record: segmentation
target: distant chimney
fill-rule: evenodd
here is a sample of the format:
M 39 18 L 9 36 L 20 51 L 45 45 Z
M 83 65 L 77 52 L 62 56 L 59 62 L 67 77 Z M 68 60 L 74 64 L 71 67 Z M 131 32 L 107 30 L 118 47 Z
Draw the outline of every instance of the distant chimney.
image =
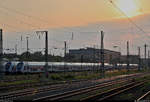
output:
M 1 28 L 0 31 L 0 54 L 3 54 L 3 38 L 2 34 L 3 32 Z

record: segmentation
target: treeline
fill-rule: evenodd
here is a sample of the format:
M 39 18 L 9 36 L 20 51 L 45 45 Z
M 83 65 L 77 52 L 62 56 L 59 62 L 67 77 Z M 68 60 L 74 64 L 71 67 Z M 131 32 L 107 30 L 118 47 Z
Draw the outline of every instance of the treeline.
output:
M 3 54 L 3 57 L 8 59 L 11 60 L 18 59 L 20 61 L 44 61 L 45 59 L 45 55 L 40 52 L 36 52 L 32 53 L 28 52 L 25 52 L 20 55 L 14 54 Z M 60 56 L 58 56 L 48 55 L 48 61 L 55 62 L 60 62 L 64 60 L 64 58 Z

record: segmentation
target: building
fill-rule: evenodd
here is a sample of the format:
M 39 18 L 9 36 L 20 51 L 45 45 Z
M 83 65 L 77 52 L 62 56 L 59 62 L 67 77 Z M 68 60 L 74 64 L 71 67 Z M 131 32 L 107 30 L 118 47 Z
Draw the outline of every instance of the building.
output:
M 88 47 L 87 48 L 81 49 L 70 49 L 68 54 L 67 55 L 68 61 L 72 61 L 79 62 L 83 61 L 84 62 L 101 62 L 100 58 L 101 56 L 101 49 L 97 49 Z M 104 62 L 107 63 L 116 63 L 119 59 L 121 55 L 121 53 L 119 52 L 113 51 L 106 49 L 104 49 Z
M 139 56 L 137 55 L 129 55 L 129 63 L 136 64 L 140 63 L 139 62 Z M 120 57 L 121 63 L 127 63 L 127 56 L 126 55 L 123 55 Z

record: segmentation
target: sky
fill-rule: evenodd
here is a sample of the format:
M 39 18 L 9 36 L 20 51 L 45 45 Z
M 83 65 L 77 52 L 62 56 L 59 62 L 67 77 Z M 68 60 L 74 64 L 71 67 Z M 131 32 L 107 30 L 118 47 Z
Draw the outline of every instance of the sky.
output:
M 18 50 L 19 54 L 26 50 L 26 36 L 29 36 L 29 47 L 31 51 L 35 51 L 40 50 L 44 47 L 44 35 L 40 35 L 40 40 L 35 31 L 44 30 L 49 30 L 49 53 L 63 55 L 64 41 L 67 41 L 68 48 L 77 48 L 94 47 L 94 45 L 99 48 L 100 46 L 100 35 L 99 31 L 103 30 L 105 33 L 104 43 L 105 48 L 117 51 L 119 50 L 112 47 L 118 45 L 119 46 L 123 54 L 126 54 L 126 42 L 129 41 L 130 45 L 130 54 L 137 54 L 137 47 L 140 46 L 142 51 L 143 51 L 145 43 L 149 44 L 149 37 L 150 33 L 149 28 L 150 14 L 150 10 L 149 3 L 150 5 L 150 0 L 112 0 L 112 3 L 107 0 L 1 0 L 0 7 L 0 25 L 4 32 L 4 48 L 5 48 L 4 52 L 14 52 L 14 50 L 5 50 L 9 48 L 14 48 L 17 43 Z M 21 43 L 20 38 L 23 35 L 23 40 Z M 71 39 L 72 35 L 72 31 L 74 35 L 73 40 Z

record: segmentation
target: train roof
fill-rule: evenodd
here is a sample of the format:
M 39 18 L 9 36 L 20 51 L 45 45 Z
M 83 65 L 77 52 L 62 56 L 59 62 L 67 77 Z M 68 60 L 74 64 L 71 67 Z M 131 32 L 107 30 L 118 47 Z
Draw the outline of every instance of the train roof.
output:
M 63 64 L 69 65 L 73 65 L 71 64 L 76 65 L 81 65 L 81 63 L 69 62 L 48 62 L 48 65 L 65 65 Z M 45 65 L 45 62 L 29 62 L 25 61 L 24 63 L 26 64 L 33 65 Z M 82 63 L 82 65 L 99 65 L 101 63 Z
M 94 65 L 92 66 L 97 65 L 101 65 L 101 63 L 85 63 L 71 62 L 48 62 L 48 65 L 65 65 L 63 64 L 70 65 Z M 45 65 L 45 62 L 35 62 L 27 61 L 23 61 L 23 62 L 26 66 L 27 64 L 32 65 L 43 65 L 41 66 Z M 18 61 L 11 61 L 9 62 L 13 62 L 11 63 L 16 65 L 21 62 Z M 105 63 L 105 65 L 110 65 L 107 63 Z

